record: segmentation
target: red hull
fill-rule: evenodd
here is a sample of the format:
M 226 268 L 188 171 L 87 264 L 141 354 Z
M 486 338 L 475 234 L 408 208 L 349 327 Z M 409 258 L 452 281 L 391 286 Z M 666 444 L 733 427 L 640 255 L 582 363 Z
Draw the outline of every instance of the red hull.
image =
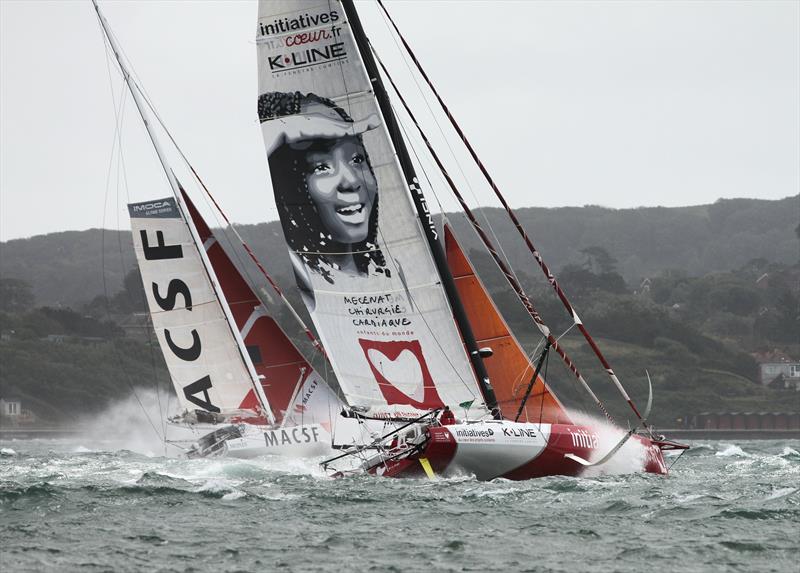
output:
M 606 452 L 598 442 L 595 431 L 591 427 L 560 424 L 553 424 L 548 431 L 539 434 L 540 446 L 532 441 L 530 447 L 507 440 L 503 443 L 481 440 L 481 444 L 459 442 L 453 430 L 454 426 L 441 426 L 428 428 L 430 439 L 420 453 L 379 464 L 370 469 L 370 473 L 386 477 L 425 477 L 425 472 L 420 458 L 427 459 L 434 474 L 445 476 L 461 473 L 474 473 L 480 479 L 503 478 L 513 480 L 524 480 L 552 475 L 579 476 L 588 469 L 579 462 L 564 456 L 570 454 L 590 461 L 601 458 Z M 633 436 L 630 440 L 637 440 L 644 447 L 644 457 L 640 471 L 653 474 L 666 475 L 667 469 L 660 444 L 642 436 Z

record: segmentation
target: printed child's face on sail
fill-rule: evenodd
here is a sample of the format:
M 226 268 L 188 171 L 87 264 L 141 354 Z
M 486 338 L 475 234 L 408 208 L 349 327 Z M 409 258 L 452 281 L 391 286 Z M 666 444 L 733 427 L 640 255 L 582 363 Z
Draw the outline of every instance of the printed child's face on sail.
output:
M 305 153 L 305 176 L 308 192 L 315 204 L 326 232 L 336 241 L 345 244 L 351 244 L 363 241 L 368 237 L 370 216 L 377 192 L 377 182 L 368 164 L 365 150 L 359 138 L 355 137 L 346 137 L 334 140 L 317 140 Z

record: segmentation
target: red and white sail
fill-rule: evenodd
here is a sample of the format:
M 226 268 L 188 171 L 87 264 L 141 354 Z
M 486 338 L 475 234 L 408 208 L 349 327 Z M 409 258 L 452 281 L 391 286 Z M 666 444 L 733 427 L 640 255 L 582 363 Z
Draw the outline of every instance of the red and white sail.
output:
M 484 402 L 423 231 L 420 220 L 408 196 L 419 189 L 408 189 L 341 4 L 336 0 L 261 0 L 257 29 L 259 81 L 259 112 L 277 206 L 301 291 L 346 397 L 352 405 L 375 407 L 398 404 L 423 410 L 472 401 L 472 416 L 486 412 Z
M 188 412 L 203 412 L 215 415 L 212 419 L 233 420 L 272 421 L 265 397 L 252 398 L 256 385 L 256 373 L 229 319 L 224 300 L 219 297 L 214 284 L 215 278 L 196 242 L 189 222 L 185 220 L 174 197 L 129 204 L 134 247 L 154 328 L 181 406 Z
M 330 431 L 329 421 L 337 416 L 343 405 L 322 377 L 307 361 L 273 318 L 231 260 L 185 192 L 183 197 L 226 300 L 273 413 L 276 423 L 286 425 L 295 425 L 321 423 Z M 242 403 L 242 407 L 253 408 L 258 406 L 258 398 L 253 387 Z

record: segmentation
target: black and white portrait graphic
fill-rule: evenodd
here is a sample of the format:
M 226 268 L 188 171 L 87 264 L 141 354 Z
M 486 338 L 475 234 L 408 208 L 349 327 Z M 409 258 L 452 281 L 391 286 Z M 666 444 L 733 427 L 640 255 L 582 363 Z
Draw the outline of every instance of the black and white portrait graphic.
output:
M 310 294 L 307 273 L 316 273 L 332 285 L 342 273 L 352 277 L 390 274 L 384 255 L 378 245 L 378 214 L 379 194 L 378 185 L 362 135 L 380 125 L 377 115 L 356 121 L 332 101 L 313 94 L 270 92 L 259 96 L 258 110 L 261 123 L 270 122 L 269 129 L 264 130 L 272 182 L 285 236 L 296 266 L 301 263 L 305 269 L 296 269 L 301 288 Z

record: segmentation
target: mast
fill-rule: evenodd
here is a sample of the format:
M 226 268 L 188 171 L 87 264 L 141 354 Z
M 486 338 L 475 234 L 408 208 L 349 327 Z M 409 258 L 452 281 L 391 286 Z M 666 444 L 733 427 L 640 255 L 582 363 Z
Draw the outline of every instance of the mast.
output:
M 389 134 L 396 151 L 400 165 L 411 193 L 414 206 L 417 212 L 445 291 L 464 342 L 486 405 L 496 420 L 502 418 L 494 391 L 492 387 L 471 326 L 458 293 L 432 218 L 417 178 L 409 153 L 402 136 L 391 106 L 387 91 L 381 79 L 375 60 L 372 55 L 369 44 L 352 0 L 342 0 L 342 4 L 373 88 Z
M 131 94 L 166 176 L 182 215 L 190 231 L 194 245 L 199 254 L 211 285 L 225 315 L 226 321 L 236 341 L 239 354 L 250 376 L 251 381 L 263 413 L 270 424 L 275 424 L 275 418 L 253 365 L 246 351 L 239 331 L 236 327 L 229 307 L 226 300 L 222 294 L 217 279 L 198 234 L 197 230 L 188 214 L 188 209 L 185 203 L 177 180 L 169 164 L 148 116 L 145 103 L 120 54 L 119 48 L 99 7 L 97 0 L 92 0 L 95 9 L 102 29 L 116 58 L 126 84 Z

